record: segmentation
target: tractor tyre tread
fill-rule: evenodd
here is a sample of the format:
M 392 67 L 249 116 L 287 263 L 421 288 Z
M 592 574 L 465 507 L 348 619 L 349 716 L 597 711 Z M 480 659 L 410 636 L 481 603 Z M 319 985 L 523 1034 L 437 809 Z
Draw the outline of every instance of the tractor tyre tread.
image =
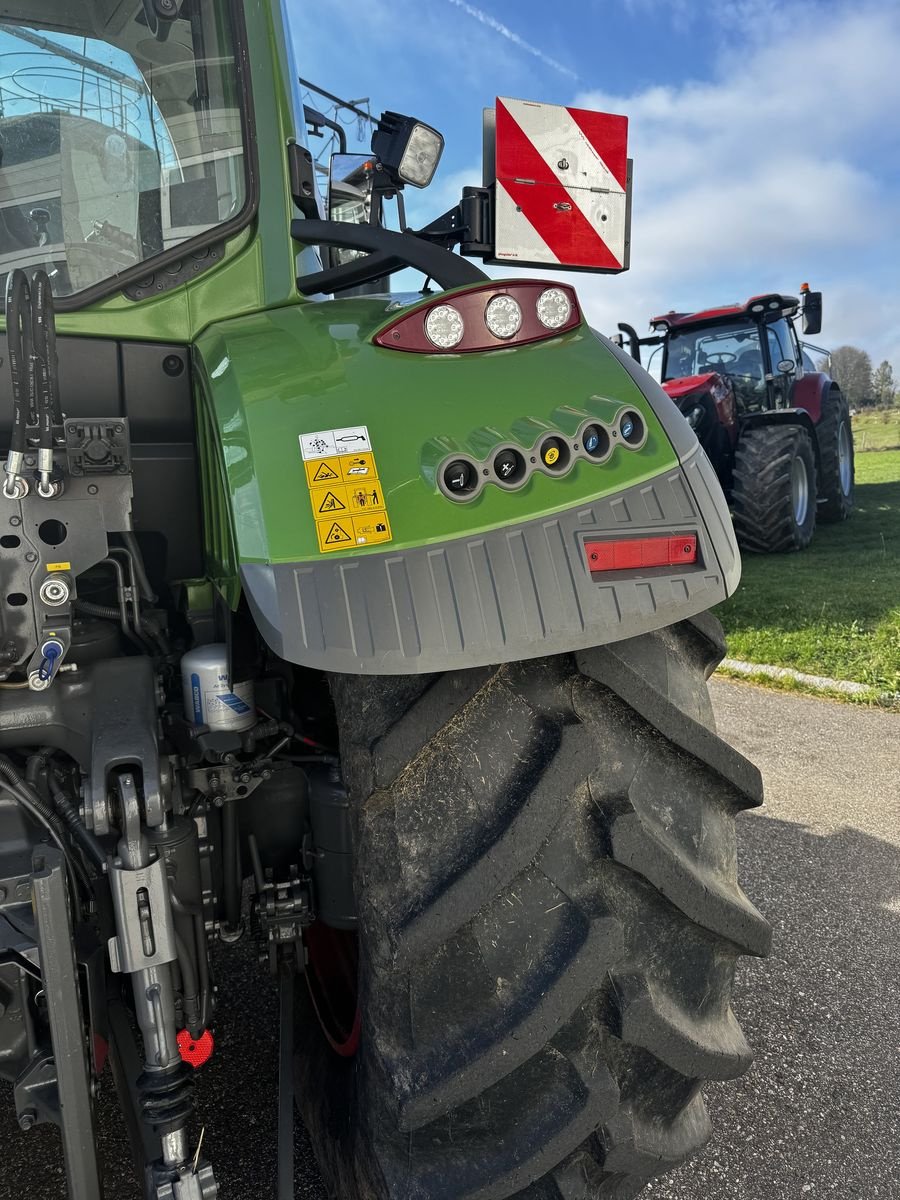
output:
M 845 493 L 841 485 L 840 475 L 839 436 L 841 423 L 846 421 L 848 432 L 851 428 L 849 410 L 846 400 L 837 388 L 833 388 L 823 401 L 821 418 L 817 430 L 821 468 L 820 472 L 821 480 L 820 492 L 822 499 L 817 518 L 827 523 L 838 523 L 849 518 L 852 512 L 854 503 L 854 483 L 855 469 L 852 430 L 850 436 L 851 472 L 849 493 Z
M 707 1141 L 711 1128 L 700 1090 L 703 1079 L 730 1079 L 746 1070 L 752 1056 L 729 1005 L 738 955 L 767 953 L 771 931 L 737 882 L 734 817 L 762 800 L 759 773 L 716 736 L 705 680 L 725 653 L 718 621 L 703 615 L 670 628 L 605 647 L 482 670 L 408 679 L 331 676 L 344 769 L 354 813 L 360 940 L 361 1045 L 338 1098 L 316 1102 L 329 1078 L 313 1065 L 305 1071 L 307 1121 L 327 1184 L 345 1200 L 592 1200 L 635 1197 L 653 1176 L 685 1160 Z
M 742 549 L 752 553 L 768 554 L 806 549 L 811 540 L 815 529 L 817 475 L 813 446 L 807 430 L 797 425 L 762 425 L 743 431 L 735 455 L 731 501 L 731 510 L 736 537 Z M 801 454 L 806 464 L 810 488 L 808 516 L 803 526 L 798 526 L 793 513 L 791 486 L 791 470 L 794 457 Z

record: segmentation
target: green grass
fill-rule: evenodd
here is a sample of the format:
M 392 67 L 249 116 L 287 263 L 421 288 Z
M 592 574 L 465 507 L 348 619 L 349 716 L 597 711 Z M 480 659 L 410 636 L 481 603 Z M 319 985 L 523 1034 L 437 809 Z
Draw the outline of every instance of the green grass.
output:
M 856 508 L 850 520 L 839 525 L 819 525 L 810 548 L 799 555 L 745 556 L 742 582 L 735 596 L 716 609 L 728 635 L 729 655 L 746 661 L 791 667 L 805 672 L 864 683 L 879 692 L 900 692 L 900 450 L 860 455 L 857 461 Z
M 851 419 L 856 448 L 858 452 L 877 450 L 900 449 L 900 407 L 881 411 L 863 411 Z

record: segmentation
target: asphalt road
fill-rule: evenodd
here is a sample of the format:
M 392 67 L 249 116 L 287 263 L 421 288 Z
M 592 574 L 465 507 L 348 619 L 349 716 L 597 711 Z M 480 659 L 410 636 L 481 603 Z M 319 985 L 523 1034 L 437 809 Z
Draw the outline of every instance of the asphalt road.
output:
M 733 1006 L 758 1056 L 752 1069 L 742 1080 L 706 1089 L 716 1134 L 703 1156 L 646 1190 L 647 1200 L 815 1200 L 821 1197 L 897 1200 L 900 1195 L 900 716 L 733 683 L 715 681 L 712 690 L 721 733 L 761 766 L 767 786 L 767 807 L 742 817 L 739 827 L 742 885 L 776 928 L 772 956 L 765 962 L 744 960 Z M 205 1147 L 216 1165 L 222 1198 L 273 1200 L 275 1193 L 275 1108 L 276 998 L 246 945 L 217 957 L 220 993 L 236 1002 L 219 1020 L 217 1053 L 197 1092 L 199 1117 L 207 1123 Z M 56 1130 L 40 1126 L 21 1136 L 0 1092 L 0 1200 L 27 1195 L 47 1200 L 65 1196 Z M 109 1089 L 102 1099 L 101 1143 L 110 1196 L 123 1200 L 137 1195 L 123 1163 L 124 1137 Z M 297 1195 L 308 1200 L 326 1199 L 301 1128 L 296 1137 Z

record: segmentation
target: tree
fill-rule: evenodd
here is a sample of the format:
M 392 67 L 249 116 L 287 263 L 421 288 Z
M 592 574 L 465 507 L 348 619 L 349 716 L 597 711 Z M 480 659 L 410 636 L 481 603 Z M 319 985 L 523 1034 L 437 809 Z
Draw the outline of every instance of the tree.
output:
M 891 364 L 885 360 L 878 367 L 873 374 L 872 387 L 873 394 L 876 404 L 884 406 L 893 404 L 895 399 L 895 385 Z
M 872 366 L 869 354 L 857 347 L 847 345 L 840 347 L 832 352 L 828 361 L 828 372 L 839 385 L 850 407 L 861 407 L 875 403 L 873 389 Z

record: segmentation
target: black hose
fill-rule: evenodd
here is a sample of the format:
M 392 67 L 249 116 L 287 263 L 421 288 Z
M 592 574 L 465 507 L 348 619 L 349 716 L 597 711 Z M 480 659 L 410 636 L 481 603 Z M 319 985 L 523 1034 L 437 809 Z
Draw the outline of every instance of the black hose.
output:
M 34 380 L 37 422 L 39 430 L 39 449 L 53 452 L 54 407 L 57 411 L 59 407 L 58 396 L 54 406 L 53 393 L 58 387 L 58 372 L 55 360 L 56 354 L 50 281 L 45 271 L 39 269 L 32 278 L 33 302 L 31 313 L 34 363 Z
M 47 379 L 47 392 L 52 423 L 57 427 L 63 424 L 59 386 L 59 373 L 56 340 L 56 333 L 52 286 L 47 272 L 41 269 L 35 272 L 31 283 L 35 293 L 35 342 L 38 347 L 38 351 L 46 365 Z
M 197 975 L 192 958 L 181 934 L 175 932 L 175 943 L 177 959 L 182 978 L 182 985 L 185 1023 L 192 1037 L 199 1037 L 203 1027 L 200 1023 L 200 1004 L 197 981 Z
M 6 319 L 8 354 L 13 404 L 13 421 L 10 439 L 10 451 L 23 454 L 26 448 L 26 432 L 33 415 L 34 399 L 34 366 L 32 352 L 32 336 L 30 316 L 26 317 L 26 309 L 30 307 L 30 290 L 26 274 L 20 269 L 16 269 L 8 276 L 6 298 Z
M 232 800 L 225 804 L 222 811 L 223 837 L 223 881 L 226 925 L 233 931 L 238 927 L 240 916 L 241 886 L 240 872 L 238 866 L 239 847 L 238 842 L 238 822 L 237 803 Z
M 169 895 L 171 906 L 176 914 L 186 916 L 192 919 L 197 961 L 200 1004 L 200 1029 L 206 1028 L 209 1020 L 210 983 L 205 921 L 201 905 L 195 905 L 181 900 L 170 887 Z
M 130 553 L 134 562 L 135 573 L 141 596 L 147 603 L 154 605 L 157 601 L 157 595 L 153 592 L 146 569 L 143 557 L 137 537 L 133 531 L 122 531 L 120 535 L 123 545 Z
M 78 599 L 74 602 L 75 610 L 86 615 L 112 621 L 118 624 L 124 633 L 134 645 L 139 646 L 142 652 L 147 649 L 146 645 L 136 638 L 128 625 L 123 626 L 120 610 L 111 606 L 103 605 L 90 601 Z M 155 624 L 142 617 L 140 627 L 141 631 L 155 643 L 157 649 L 164 655 L 169 653 L 170 649 L 168 641 Z
M 62 822 L 58 816 L 26 781 L 22 775 L 5 756 L 0 756 L 0 775 L 6 782 L 6 787 L 9 792 L 35 820 L 45 828 L 65 858 L 73 879 L 80 881 L 89 895 L 91 891 L 91 883 L 83 867 L 77 860 L 65 842 Z
M 106 854 L 99 840 L 84 824 L 75 806 L 51 771 L 48 777 L 49 784 L 55 808 L 67 827 L 73 838 L 87 858 L 102 874 L 106 865 Z

